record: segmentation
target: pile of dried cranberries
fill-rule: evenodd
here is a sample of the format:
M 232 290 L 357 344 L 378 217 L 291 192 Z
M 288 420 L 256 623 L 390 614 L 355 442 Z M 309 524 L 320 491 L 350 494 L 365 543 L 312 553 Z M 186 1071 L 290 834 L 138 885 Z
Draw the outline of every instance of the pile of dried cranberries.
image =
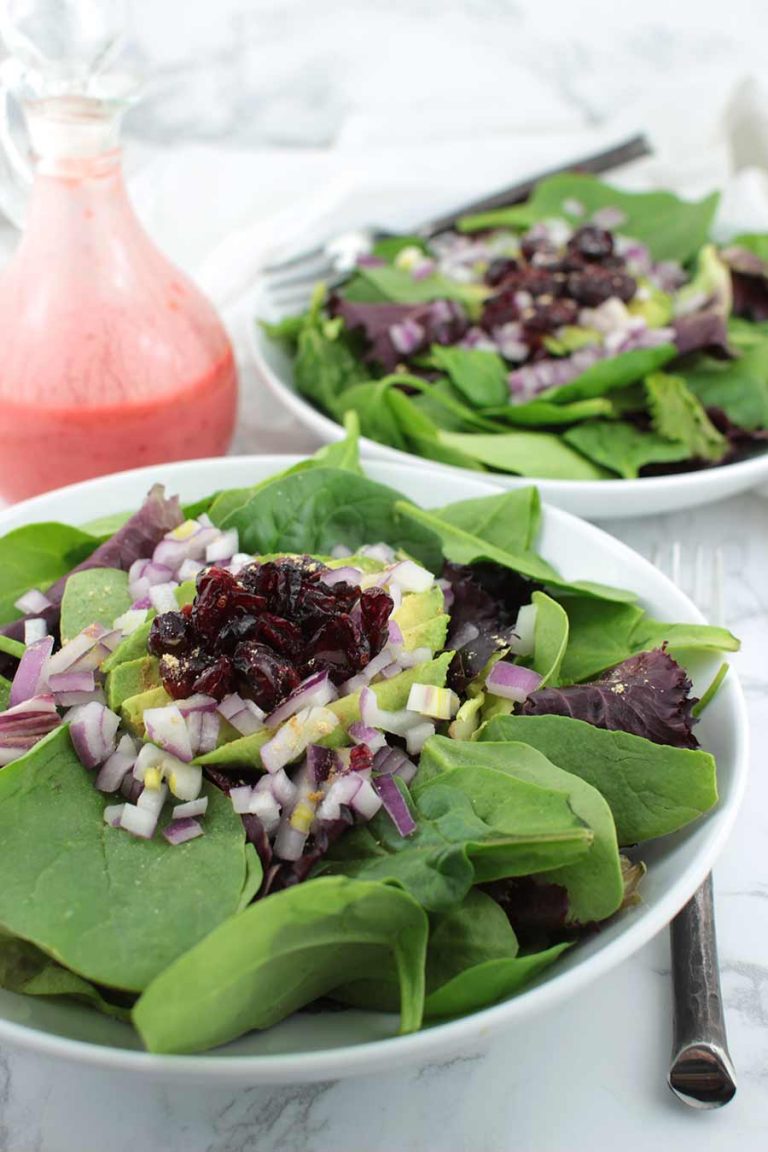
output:
M 361 671 L 383 647 L 388 637 L 388 620 L 394 604 L 389 594 L 378 586 L 366 589 L 343 581 L 330 585 L 322 579 L 323 569 L 308 557 L 249 564 L 235 576 L 219 566 L 210 568 L 199 574 L 194 602 L 179 611 L 161 614 L 152 621 L 147 651 L 160 658 L 160 672 L 165 689 L 177 700 L 201 692 L 219 699 L 234 691 L 254 701 L 262 710 L 271 711 L 310 674 L 326 670 L 337 685 Z

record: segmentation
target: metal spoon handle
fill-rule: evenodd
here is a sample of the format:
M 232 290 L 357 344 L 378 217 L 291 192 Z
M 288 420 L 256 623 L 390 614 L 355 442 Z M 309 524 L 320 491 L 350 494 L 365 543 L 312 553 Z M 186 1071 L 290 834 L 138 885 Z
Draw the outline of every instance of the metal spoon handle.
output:
M 721 995 L 717 951 L 712 880 L 711 874 L 671 923 L 671 948 L 674 1012 L 672 1060 L 669 1075 L 669 1085 L 679 1098 L 693 1108 L 714 1108 L 730 1102 L 736 1091 L 735 1073 L 728 1050 Z

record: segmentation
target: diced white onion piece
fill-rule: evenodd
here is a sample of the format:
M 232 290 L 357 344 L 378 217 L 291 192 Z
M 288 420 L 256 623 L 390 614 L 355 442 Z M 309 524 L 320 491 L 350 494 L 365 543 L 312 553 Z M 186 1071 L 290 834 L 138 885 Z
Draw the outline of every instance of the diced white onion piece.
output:
M 150 587 L 148 594 L 151 602 L 158 614 L 161 614 L 178 610 L 178 605 L 175 594 L 178 584 L 169 582 Z
M 172 809 L 171 816 L 173 820 L 203 816 L 207 811 L 209 801 L 207 796 L 201 796 L 194 800 L 177 804 Z
M 385 564 L 391 564 L 395 558 L 395 553 L 393 548 L 385 543 L 382 542 L 371 545 L 364 545 L 359 550 L 360 554 Z
M 165 776 L 171 791 L 177 798 L 185 801 L 194 800 L 199 796 L 202 786 L 202 768 L 198 765 L 187 763 L 176 760 L 169 764 L 169 758 L 164 759 Z
M 531 603 L 520 607 L 514 629 L 514 636 L 509 645 L 511 651 L 516 655 L 525 657 L 533 654 L 535 643 L 535 630 L 537 611 L 537 606 Z
M 262 777 L 257 786 L 257 790 L 262 790 L 261 786 L 268 787 L 274 797 L 284 810 L 292 808 L 298 795 L 298 788 L 288 776 L 285 770 L 281 768 L 276 772 Z
M 408 730 L 421 723 L 421 719 L 416 713 L 405 710 L 394 712 L 379 708 L 374 691 L 366 686 L 361 690 L 360 699 L 360 710 L 362 723 L 366 726 L 380 729 L 404 737 Z
M 103 816 L 104 822 L 113 827 L 120 827 L 121 818 L 125 807 L 124 803 L 106 806 L 103 812 Z
M 382 805 L 382 800 L 369 781 L 362 780 L 360 786 L 351 801 L 351 805 L 359 815 L 366 820 L 370 820 L 378 811 Z
M 157 825 L 158 815 L 149 810 L 129 803 L 124 803 L 119 827 L 140 838 L 151 839 L 154 834 Z
M 275 709 L 265 718 L 265 725 L 269 728 L 277 727 L 286 721 L 293 715 L 301 710 L 313 707 L 322 707 L 337 698 L 338 693 L 327 671 L 322 671 L 309 676 Z
M 401 651 L 398 656 L 397 663 L 403 668 L 410 668 L 415 667 L 430 660 L 432 656 L 432 650 L 426 647 L 420 647 L 407 651 Z
M 70 735 L 75 752 L 83 765 L 87 768 L 94 768 L 103 763 L 115 750 L 116 736 L 120 721 L 119 716 L 98 702 L 92 702 L 82 706 L 70 722 Z
M 51 602 L 39 589 L 31 589 L 26 592 L 15 602 L 14 607 L 20 612 L 25 615 L 29 615 L 42 613 L 52 606 Z
M 414 755 L 420 754 L 426 741 L 435 734 L 436 729 L 434 724 L 430 722 L 426 722 L 413 727 L 406 735 L 406 747 L 409 754 Z
M 186 557 L 178 569 L 177 575 L 180 581 L 184 582 L 188 581 L 195 580 L 198 574 L 203 570 L 204 566 L 201 562 Z
M 100 769 L 95 780 L 95 785 L 98 790 L 105 792 L 114 792 L 119 789 L 123 779 L 126 775 L 132 769 L 136 759 L 136 752 L 134 743 L 129 736 L 124 736 L 119 742 L 115 751 L 106 760 Z
M 369 682 L 384 668 L 388 666 L 392 661 L 392 655 L 388 648 L 384 648 L 377 656 L 370 660 L 366 666 L 362 671 L 361 675 L 365 682 Z
M 352 550 L 346 545 L 339 544 L 332 547 L 330 554 L 332 558 L 337 559 L 345 558 L 352 555 Z
M 265 791 L 259 792 L 254 791 L 250 801 L 248 812 L 258 817 L 269 836 L 277 829 L 280 822 L 280 808 L 277 801 L 271 793 Z
M 321 707 L 312 707 L 298 713 L 290 718 L 261 749 L 261 758 L 263 766 L 270 772 L 274 772 L 294 760 L 303 753 L 309 744 L 318 743 L 332 732 L 340 724 L 337 716 L 328 709 Z
M 232 529 L 222 533 L 206 547 L 205 559 L 208 564 L 230 560 L 238 552 L 239 544 L 238 533 L 237 529 Z
M 542 677 L 533 670 L 504 661 L 498 661 L 491 670 L 486 679 L 486 688 L 489 693 L 518 703 L 524 702 L 530 693 L 536 690 L 541 683 Z
M 24 621 L 24 644 L 28 646 L 46 637 L 48 633 L 48 627 L 44 618 L 31 618 Z
M 407 710 L 441 720 L 446 720 L 452 718 L 458 709 L 460 702 L 457 694 L 450 689 L 437 687 L 433 685 L 414 683 L 410 690 L 407 705 Z
M 173 704 L 158 708 L 147 709 L 143 715 L 147 736 L 150 741 L 180 760 L 189 761 L 194 757 L 188 728 L 185 719 L 177 705 Z
M 148 610 L 131 608 L 126 611 L 116 618 L 113 625 L 115 629 L 117 629 L 125 636 L 131 635 L 134 632 L 146 622 Z
M 404 592 L 413 592 L 417 593 L 427 591 L 435 582 L 435 576 L 425 568 L 410 560 L 406 560 L 398 563 L 389 569 L 387 583 L 396 585 Z
M 281 823 L 274 844 L 274 853 L 278 858 L 288 861 L 297 861 L 301 857 L 309 832 L 303 832 L 293 827 L 288 820 L 284 819 Z
M 246 785 L 231 788 L 229 793 L 233 808 L 236 813 L 241 814 L 249 812 L 250 808 L 250 803 L 253 793 L 253 787 Z
M 342 683 L 339 688 L 339 695 L 343 697 L 355 694 L 365 687 L 367 683 L 365 676 L 361 674 L 357 674 Z
M 150 743 L 146 743 L 141 748 L 138 753 L 133 770 L 133 777 L 143 783 L 148 768 L 160 768 L 164 761 L 166 755 L 161 749 Z
M 201 693 L 197 693 L 189 697 L 182 699 L 176 700 L 175 703 L 182 715 L 186 717 L 193 712 L 212 713 L 217 710 L 218 704 L 214 697 Z
M 220 718 L 216 713 L 205 712 L 197 714 L 201 719 L 201 728 L 198 740 L 195 755 L 204 755 L 214 750 L 218 743 L 220 727 Z
M 157 818 L 162 810 L 168 794 L 168 786 L 162 782 L 159 788 L 151 788 L 145 787 L 137 799 L 136 804 L 139 808 L 145 809 L 151 813 Z

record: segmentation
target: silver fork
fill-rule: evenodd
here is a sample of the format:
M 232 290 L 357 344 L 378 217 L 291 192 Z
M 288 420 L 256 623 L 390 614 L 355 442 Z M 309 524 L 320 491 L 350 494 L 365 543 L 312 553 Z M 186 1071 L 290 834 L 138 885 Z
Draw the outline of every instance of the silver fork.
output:
M 325 243 L 262 267 L 263 283 L 272 305 L 279 312 L 287 312 L 302 305 L 309 297 L 312 285 L 318 281 L 333 280 L 335 285 L 352 271 L 360 257 L 370 253 L 377 241 L 393 234 L 380 229 L 369 227 L 341 233 L 331 238 Z M 428 221 L 413 229 L 412 234 L 425 241 L 454 226 L 460 217 L 521 203 L 529 197 L 537 183 L 549 176 L 571 171 L 595 174 L 604 173 L 649 154 L 652 150 L 644 136 L 636 136 L 612 148 L 542 173 L 483 198 L 460 206 L 444 216 Z
M 735 1072 L 728 1049 L 718 965 L 712 877 L 710 873 L 692 898 L 671 922 L 670 935 L 674 1014 L 672 1056 L 668 1078 L 670 1089 L 687 1105 L 700 1109 L 716 1108 L 728 1103 L 736 1093 Z M 687 564 L 680 541 L 675 541 L 668 547 L 655 550 L 653 560 L 681 590 L 685 591 L 712 624 L 723 624 L 723 556 L 721 548 L 706 549 L 699 544 Z

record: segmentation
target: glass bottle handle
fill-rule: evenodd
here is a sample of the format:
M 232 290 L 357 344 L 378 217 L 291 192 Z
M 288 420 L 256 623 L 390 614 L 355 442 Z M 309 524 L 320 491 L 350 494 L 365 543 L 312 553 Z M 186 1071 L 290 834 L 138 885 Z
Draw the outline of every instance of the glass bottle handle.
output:
M 18 95 L 19 85 L 23 75 L 23 68 L 14 58 L 6 58 L 0 65 L 0 209 L 18 229 L 23 226 L 34 177 L 34 172 L 28 149 L 20 144 L 13 127 L 12 112 L 14 104 L 19 104 Z

